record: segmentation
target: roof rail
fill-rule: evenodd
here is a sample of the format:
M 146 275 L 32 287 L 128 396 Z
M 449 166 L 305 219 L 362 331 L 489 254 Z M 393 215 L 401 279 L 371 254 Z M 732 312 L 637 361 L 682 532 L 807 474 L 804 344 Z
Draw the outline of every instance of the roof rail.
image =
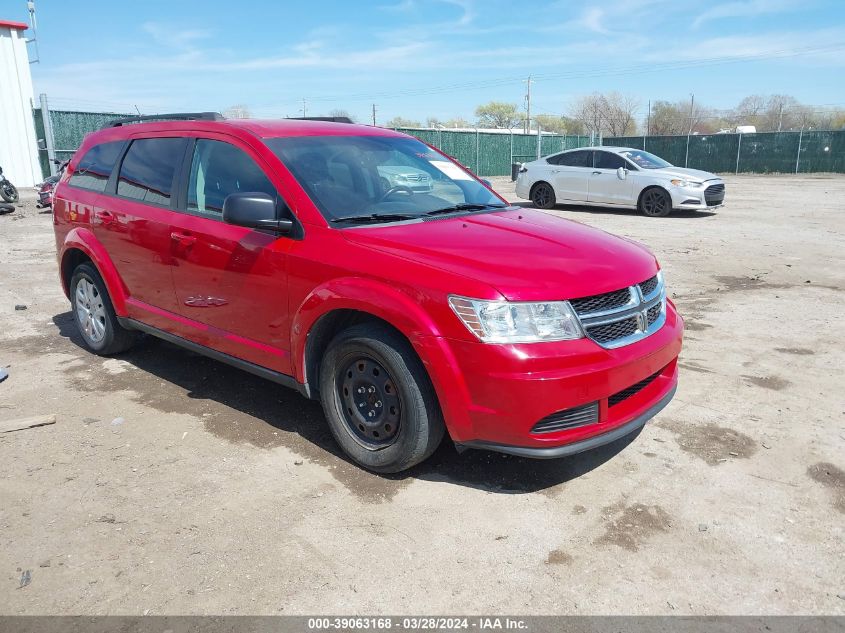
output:
M 354 123 L 349 117 L 345 116 L 328 116 L 324 117 L 318 116 L 311 117 L 306 116 L 302 117 L 286 117 L 287 119 L 292 120 L 299 120 L 322 121 L 327 122 L 346 123 L 350 124 Z
M 104 125 L 103 128 L 119 127 L 127 124 L 154 121 L 196 120 L 213 121 L 220 121 L 226 119 L 219 112 L 199 112 L 197 113 L 175 113 L 151 115 L 144 115 L 125 117 L 113 120 Z

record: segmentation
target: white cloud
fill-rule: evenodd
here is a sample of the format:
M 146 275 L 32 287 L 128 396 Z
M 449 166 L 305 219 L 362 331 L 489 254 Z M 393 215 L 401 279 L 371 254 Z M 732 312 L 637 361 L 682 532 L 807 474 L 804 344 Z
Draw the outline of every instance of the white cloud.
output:
M 797 10 L 807 3 L 797 3 L 793 0 L 743 0 L 741 1 L 729 2 L 716 5 L 698 15 L 693 22 L 693 27 L 697 28 L 709 21 L 730 18 L 751 18 L 766 14 L 778 13 L 793 10 Z

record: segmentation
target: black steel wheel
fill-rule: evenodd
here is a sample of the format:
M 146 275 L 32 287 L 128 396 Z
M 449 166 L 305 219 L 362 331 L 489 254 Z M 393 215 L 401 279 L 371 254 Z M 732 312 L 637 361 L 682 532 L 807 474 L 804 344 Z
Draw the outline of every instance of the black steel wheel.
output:
M 350 458 L 365 468 L 379 473 L 393 473 L 405 470 L 429 457 L 440 443 L 446 430 L 436 393 L 425 368 L 408 341 L 402 335 L 385 324 L 372 322 L 358 324 L 339 333 L 330 344 L 321 362 L 319 376 L 320 399 L 332 434 L 340 446 Z
M 535 207 L 543 209 L 549 209 L 555 206 L 556 200 L 554 191 L 551 185 L 541 181 L 534 186 L 530 194 L 531 200 Z
M 353 353 L 352 361 L 339 365 L 340 374 L 335 380 L 342 401 L 345 406 L 343 412 L 344 420 L 353 437 L 365 447 L 381 448 L 394 442 L 398 435 L 401 421 L 402 405 L 400 397 L 393 380 L 388 371 L 376 360 L 366 355 L 355 357 Z
M 653 187 L 643 192 L 640 198 L 639 209 L 644 215 L 651 217 L 666 217 L 672 210 L 672 203 L 671 198 L 667 192 L 657 187 Z

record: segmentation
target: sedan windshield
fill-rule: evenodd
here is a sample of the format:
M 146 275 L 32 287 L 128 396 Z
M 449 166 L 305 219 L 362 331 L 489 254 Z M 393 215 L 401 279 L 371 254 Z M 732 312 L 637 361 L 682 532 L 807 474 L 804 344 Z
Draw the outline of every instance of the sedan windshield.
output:
M 630 160 L 638 167 L 642 169 L 658 169 L 672 166 L 671 164 L 655 155 L 645 151 L 639 150 L 625 150 L 618 153 Z
M 508 206 L 474 177 L 449 159 L 415 139 L 383 136 L 310 136 L 266 139 L 266 144 L 282 161 L 302 186 L 327 220 L 335 224 L 348 225 L 397 221 L 424 217 L 429 218 L 456 213 L 476 212 Z

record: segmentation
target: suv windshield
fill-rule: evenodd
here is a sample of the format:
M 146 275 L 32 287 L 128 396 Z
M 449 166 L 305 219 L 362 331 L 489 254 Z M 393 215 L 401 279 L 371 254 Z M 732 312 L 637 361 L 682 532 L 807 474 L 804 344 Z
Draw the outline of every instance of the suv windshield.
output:
M 371 136 L 312 136 L 265 139 L 266 144 L 284 163 L 327 219 L 335 223 L 373 223 L 412 219 L 424 216 L 440 217 L 444 214 L 501 208 L 507 205 L 471 175 L 444 156 L 414 138 Z
M 671 164 L 655 155 L 645 151 L 639 150 L 625 150 L 618 153 L 632 162 L 638 167 L 642 169 L 658 169 L 672 166 Z

